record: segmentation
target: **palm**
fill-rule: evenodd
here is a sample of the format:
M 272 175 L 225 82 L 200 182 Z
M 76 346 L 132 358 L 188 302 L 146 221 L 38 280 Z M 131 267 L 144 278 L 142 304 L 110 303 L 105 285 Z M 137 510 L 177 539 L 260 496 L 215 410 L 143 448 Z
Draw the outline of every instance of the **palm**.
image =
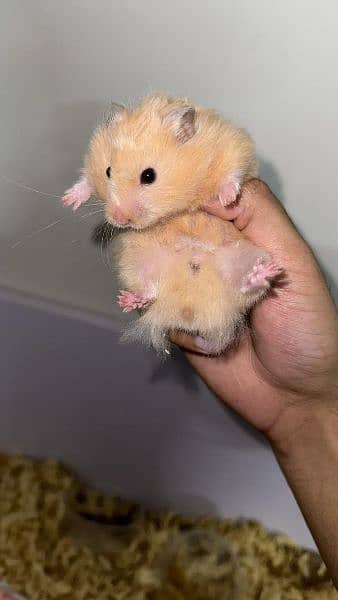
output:
M 285 280 L 260 304 L 256 306 L 251 315 L 250 332 L 237 347 L 227 352 L 224 356 L 213 358 L 187 352 L 188 359 L 210 388 L 222 399 L 260 430 L 268 432 L 288 403 L 303 397 L 314 397 L 319 387 L 325 386 L 325 377 L 336 368 L 337 345 L 336 324 L 336 313 L 324 281 L 310 250 L 297 233 L 280 209 L 274 212 L 270 220 L 275 219 L 278 238 L 256 225 L 250 229 L 250 224 L 244 229 L 252 241 L 267 248 L 285 269 Z

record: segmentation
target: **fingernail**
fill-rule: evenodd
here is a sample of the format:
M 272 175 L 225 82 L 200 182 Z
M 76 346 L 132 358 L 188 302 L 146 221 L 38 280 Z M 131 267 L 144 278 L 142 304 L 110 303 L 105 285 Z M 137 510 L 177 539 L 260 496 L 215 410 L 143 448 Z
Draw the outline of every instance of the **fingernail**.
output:
M 207 340 L 200 336 L 196 336 L 194 339 L 194 343 L 197 349 L 201 350 L 206 353 L 210 353 L 211 349 L 210 350 L 210 345 Z

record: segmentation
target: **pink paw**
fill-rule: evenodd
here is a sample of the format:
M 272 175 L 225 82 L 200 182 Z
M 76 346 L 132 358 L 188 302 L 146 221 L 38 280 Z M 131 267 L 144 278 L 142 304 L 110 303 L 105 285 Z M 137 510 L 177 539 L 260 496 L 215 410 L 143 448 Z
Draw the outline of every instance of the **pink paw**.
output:
M 82 179 L 69 189 L 65 193 L 62 200 L 65 207 L 72 206 L 73 211 L 75 211 L 84 203 L 89 199 L 93 192 L 91 187 L 86 178 Z
M 218 198 L 220 202 L 223 206 L 227 206 L 232 204 L 235 202 L 240 191 L 240 183 L 234 179 L 227 178 L 221 185 L 220 189 L 218 193 Z
M 264 258 L 258 258 L 252 270 L 249 274 L 245 276 L 241 290 L 241 292 L 245 293 L 252 290 L 262 288 L 268 288 L 270 285 L 270 281 L 282 272 L 282 269 L 272 260 L 264 263 Z
M 142 294 L 130 292 L 124 290 L 120 290 L 120 293 L 117 299 L 118 305 L 122 308 L 123 312 L 128 313 L 136 309 L 144 308 L 150 303 L 151 299 L 142 295 Z

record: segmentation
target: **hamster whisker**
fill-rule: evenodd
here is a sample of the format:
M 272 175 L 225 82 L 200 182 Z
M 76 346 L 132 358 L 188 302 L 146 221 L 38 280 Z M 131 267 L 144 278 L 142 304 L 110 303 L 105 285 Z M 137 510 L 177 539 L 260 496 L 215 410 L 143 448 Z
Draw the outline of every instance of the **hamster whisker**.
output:
M 88 217 L 99 213 L 103 213 L 104 211 L 104 209 L 102 208 L 85 214 L 79 218 L 84 219 Z
M 67 220 L 70 218 L 68 214 L 67 216 L 63 217 L 62 217 L 43 227 L 38 229 L 29 234 L 25 235 L 22 239 L 14 243 L 11 247 L 13 249 L 17 247 L 23 243 L 24 242 L 32 238 L 36 235 L 45 231 L 57 225 L 58 224 Z
M 109 251 L 110 247 L 110 243 L 114 236 L 114 231 L 109 229 L 108 233 L 106 230 L 102 238 L 100 246 L 100 251 L 101 259 L 106 267 L 110 272 L 113 272 L 112 253 L 113 252 Z
M 16 181 L 2 174 L 0 174 L 0 178 L 9 183 L 15 186 L 24 190 L 30 191 L 44 196 L 62 199 L 62 197 L 63 196 L 44 192 Z
M 105 267 L 106 267 L 111 273 L 114 269 L 112 262 L 112 252 L 109 251 L 110 242 L 114 237 L 117 231 L 106 221 L 104 221 L 99 223 L 93 230 L 91 240 L 99 247 L 100 257 Z
M 110 271 L 112 270 L 111 263 L 110 265 L 111 258 L 107 248 L 105 245 L 105 241 L 103 239 L 100 245 L 100 257 L 105 267 Z

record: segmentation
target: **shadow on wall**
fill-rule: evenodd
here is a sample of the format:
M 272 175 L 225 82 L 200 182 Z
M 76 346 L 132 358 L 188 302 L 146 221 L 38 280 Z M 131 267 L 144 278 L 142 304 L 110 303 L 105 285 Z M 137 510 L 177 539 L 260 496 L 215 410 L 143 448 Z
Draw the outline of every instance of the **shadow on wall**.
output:
M 324 260 L 326 264 L 338 264 L 338 251 L 334 248 L 328 248 L 318 247 L 317 250 L 316 257 L 326 280 L 327 285 L 338 309 L 338 279 L 323 265 Z
M 271 190 L 282 203 L 285 204 L 285 201 L 282 181 L 279 175 L 277 170 L 272 163 L 265 160 L 260 157 L 259 160 L 260 169 L 259 170 L 259 175 L 262 180 L 268 184 Z
M 337 308 L 338 310 L 338 283 L 329 272 L 325 269 L 323 269 L 326 280 L 331 293 L 335 302 Z M 338 256 L 337 258 L 337 263 L 338 261 Z
M 149 383 L 155 385 L 159 382 L 164 381 L 174 381 L 184 388 L 194 400 L 194 411 L 201 409 L 203 413 L 203 406 L 197 407 L 198 399 L 202 387 L 206 387 L 200 380 L 193 369 L 188 362 L 182 351 L 173 346 L 171 357 L 164 361 L 152 360 L 153 369 L 149 377 Z M 265 440 L 261 434 L 243 420 L 238 414 L 228 407 L 219 399 L 218 403 L 222 410 L 226 413 L 228 420 L 245 433 L 253 438 L 261 445 L 266 445 Z
M 318 261 L 336 305 L 338 308 L 338 279 L 325 265 L 327 264 L 338 265 L 338 254 L 336 249 L 332 247 L 312 247 Z M 275 167 L 270 162 L 260 159 L 260 178 L 268 184 L 272 191 L 284 206 L 288 204 L 286 198 L 285 200 L 282 182 Z M 297 228 L 302 236 L 306 239 L 306 237 L 299 226 L 297 224 Z
M 192 368 L 190 367 L 183 354 L 178 348 L 173 347 L 171 353 L 171 357 L 164 361 L 155 362 L 154 369 L 150 377 L 150 383 L 156 383 L 157 381 L 174 379 L 180 383 L 187 391 L 194 392 L 198 391 L 198 380 Z

